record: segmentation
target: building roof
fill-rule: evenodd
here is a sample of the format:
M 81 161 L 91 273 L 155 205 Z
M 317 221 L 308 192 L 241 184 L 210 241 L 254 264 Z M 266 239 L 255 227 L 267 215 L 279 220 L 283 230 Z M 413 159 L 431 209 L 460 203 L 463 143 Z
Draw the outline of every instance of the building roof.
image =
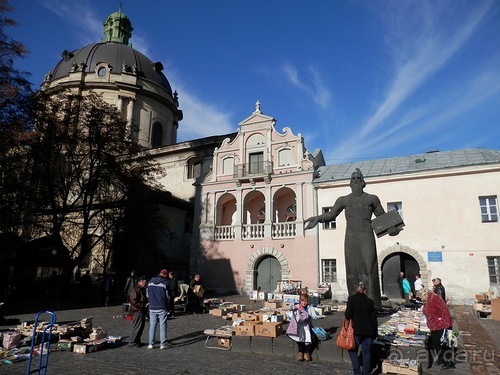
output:
M 138 51 L 133 49 L 128 43 L 132 35 L 133 28 L 128 17 L 120 11 L 112 13 L 104 23 L 104 37 L 101 42 L 88 45 L 80 49 L 72 51 L 66 50 L 62 52 L 62 58 L 51 72 L 46 78 L 46 82 L 56 80 L 66 76 L 75 71 L 83 71 L 86 73 L 97 73 L 96 68 L 104 63 L 112 73 L 119 74 L 126 73 L 138 76 L 144 79 L 152 82 L 164 88 L 171 97 L 173 95 L 171 87 L 166 77 L 162 72 L 164 66 L 159 62 L 153 62 L 146 56 Z
M 471 148 L 449 151 L 433 151 L 420 154 L 355 162 L 327 165 L 318 169 L 318 176 L 312 182 L 319 183 L 329 181 L 349 180 L 356 167 L 359 168 L 365 177 L 374 177 L 387 175 L 404 174 L 425 171 L 489 164 L 496 163 L 500 163 L 500 150 L 495 150 L 479 148 Z

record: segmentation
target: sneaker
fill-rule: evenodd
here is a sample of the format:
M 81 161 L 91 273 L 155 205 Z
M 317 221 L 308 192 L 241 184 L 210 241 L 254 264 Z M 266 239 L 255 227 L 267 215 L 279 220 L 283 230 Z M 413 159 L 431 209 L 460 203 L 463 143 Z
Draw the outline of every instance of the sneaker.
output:
M 310 354 L 306 353 L 304 355 L 304 360 L 307 361 L 312 361 L 312 358 Z
M 152 349 L 155 347 L 152 345 L 148 345 L 148 349 Z
M 171 344 L 170 344 L 166 343 L 168 344 L 162 345 L 161 344 L 160 349 L 167 349 L 171 348 Z

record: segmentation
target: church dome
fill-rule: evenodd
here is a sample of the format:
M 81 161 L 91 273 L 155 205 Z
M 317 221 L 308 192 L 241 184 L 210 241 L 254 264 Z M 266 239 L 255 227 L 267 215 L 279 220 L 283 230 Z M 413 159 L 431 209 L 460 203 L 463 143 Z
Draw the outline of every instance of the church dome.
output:
M 87 73 L 95 73 L 100 76 L 104 76 L 109 73 L 121 74 L 124 73 L 135 75 L 162 87 L 172 97 L 172 89 L 166 77 L 162 72 L 163 68 L 162 64 L 158 62 L 153 63 L 148 57 L 127 45 L 115 42 L 104 42 L 91 44 L 72 52 L 66 50 L 62 54 L 62 59 L 51 72 L 50 77 L 50 81 L 58 80 L 69 75 L 74 72 L 81 71 Z
M 158 85 L 165 90 L 170 98 L 172 98 L 172 89 L 166 77 L 162 72 L 164 66 L 159 62 L 153 62 L 143 54 L 134 49 L 128 44 L 133 30 L 131 23 L 127 16 L 120 11 L 111 14 L 104 23 L 104 37 L 100 43 L 91 44 L 74 51 L 63 50 L 62 58 L 56 66 L 45 78 L 45 84 L 64 78 L 75 72 L 94 73 L 101 77 L 105 77 L 109 73 L 118 74 L 127 73 Z

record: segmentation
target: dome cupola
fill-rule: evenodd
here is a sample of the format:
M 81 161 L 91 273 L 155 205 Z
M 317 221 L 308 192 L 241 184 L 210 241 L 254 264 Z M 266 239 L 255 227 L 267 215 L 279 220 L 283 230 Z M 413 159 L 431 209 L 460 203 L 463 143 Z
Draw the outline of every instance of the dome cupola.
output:
M 125 14 L 121 12 L 121 7 L 120 10 L 111 14 L 104 23 L 104 34 L 105 36 L 102 40 L 102 42 L 112 42 L 124 44 L 129 45 L 129 39 L 131 38 L 133 29 L 131 22 Z

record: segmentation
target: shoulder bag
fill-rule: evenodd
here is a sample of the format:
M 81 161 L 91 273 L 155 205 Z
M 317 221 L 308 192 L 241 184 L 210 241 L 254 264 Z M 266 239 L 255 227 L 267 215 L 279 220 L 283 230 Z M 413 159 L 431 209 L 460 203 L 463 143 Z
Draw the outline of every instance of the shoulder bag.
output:
M 341 348 L 347 350 L 355 350 L 356 346 L 353 328 L 352 325 L 352 321 L 344 318 L 342 326 L 339 333 L 336 341 L 336 345 Z

